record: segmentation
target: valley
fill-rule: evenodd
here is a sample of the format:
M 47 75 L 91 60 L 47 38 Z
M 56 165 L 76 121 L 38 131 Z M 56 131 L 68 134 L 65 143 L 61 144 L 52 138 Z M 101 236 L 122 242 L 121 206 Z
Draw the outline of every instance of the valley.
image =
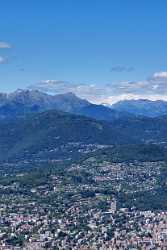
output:
M 91 105 L 85 100 L 81 100 L 72 94 L 51 98 L 61 101 L 63 111 L 52 106 L 46 106 L 46 99 L 51 97 L 43 95 L 43 106 L 39 106 L 39 93 L 35 91 L 35 100 L 31 92 L 19 91 L 19 109 L 15 106 L 16 112 L 12 118 L 9 111 L 5 109 L 6 114 L 0 122 L 0 211 L 1 215 L 0 224 L 0 245 L 9 249 L 66 249 L 70 250 L 93 249 L 152 249 L 156 247 L 162 248 L 166 246 L 165 236 L 167 204 L 166 192 L 167 187 L 167 116 L 149 117 L 127 113 L 123 114 L 101 105 Z M 39 108 L 32 112 L 32 104 Z

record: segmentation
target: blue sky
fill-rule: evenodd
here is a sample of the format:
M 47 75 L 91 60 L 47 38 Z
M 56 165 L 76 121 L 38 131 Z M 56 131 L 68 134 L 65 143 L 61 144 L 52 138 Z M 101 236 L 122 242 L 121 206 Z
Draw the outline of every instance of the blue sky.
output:
M 106 84 L 114 84 L 115 88 L 121 82 L 130 82 L 149 81 L 148 78 L 152 78 L 156 72 L 167 72 L 167 33 L 166 29 L 167 19 L 166 11 L 167 7 L 167 2 L 162 0 L 157 1 L 147 0 L 133 1 L 135 0 L 44 0 L 30 0 L 26 1 L 18 0 L 6 0 L 1 2 L 0 14 L 1 18 L 0 27 L 0 42 L 8 44 L 10 48 L 0 48 L 0 91 L 12 91 L 18 88 L 22 88 L 42 81 L 51 80 L 55 80 L 67 81 L 74 84 L 82 83 L 90 85 L 96 85 L 97 88 L 105 88 Z M 164 81 L 165 74 L 163 75 L 163 85 Z

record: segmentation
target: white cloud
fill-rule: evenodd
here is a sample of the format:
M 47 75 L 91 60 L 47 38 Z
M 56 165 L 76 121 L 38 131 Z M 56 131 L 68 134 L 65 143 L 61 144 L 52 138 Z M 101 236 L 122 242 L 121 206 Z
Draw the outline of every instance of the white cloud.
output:
M 10 44 L 6 42 L 0 41 L 0 49 L 7 49 L 11 48 L 11 45 Z
M 167 72 L 156 72 L 155 74 L 154 72 L 152 79 L 167 79 Z
M 91 84 L 75 83 L 71 83 L 66 81 L 48 80 L 44 80 L 40 82 L 29 87 L 31 89 L 37 89 L 48 93 L 57 94 L 72 92 L 78 96 L 82 98 L 86 99 L 94 103 L 106 103 L 111 104 L 120 100 L 129 99 L 145 99 L 156 100 L 160 99 L 167 100 L 167 72 L 155 72 L 151 77 L 146 80 L 140 81 L 126 81 L 114 82 L 110 84 Z

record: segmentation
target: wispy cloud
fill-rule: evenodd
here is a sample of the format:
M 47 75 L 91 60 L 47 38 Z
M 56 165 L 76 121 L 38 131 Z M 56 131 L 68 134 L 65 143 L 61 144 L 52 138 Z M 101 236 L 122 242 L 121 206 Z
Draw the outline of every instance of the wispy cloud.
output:
M 110 91 L 110 86 L 106 86 L 91 84 L 74 83 L 66 81 L 50 80 L 45 80 L 35 84 L 28 87 L 31 89 L 38 89 L 38 90 L 52 94 L 60 94 L 69 92 L 73 92 L 74 93 L 80 97 L 88 100 L 92 102 L 99 102 L 97 101 L 104 98 L 107 96 L 107 92 Z
M 10 49 L 12 47 L 11 44 L 10 44 L 6 42 L 0 41 L 0 49 Z
M 136 69 L 132 66 L 128 66 L 118 65 L 114 65 L 116 66 L 112 66 L 110 70 L 110 72 L 114 72 L 118 73 L 125 72 L 131 72 L 135 70 Z
M 58 94 L 63 93 L 72 92 L 79 96 L 79 97 L 84 98 L 94 103 L 106 103 L 111 104 L 117 101 L 125 99 L 148 99 L 153 100 L 162 99 L 167 100 L 167 72 L 155 72 L 152 76 L 145 80 L 139 81 L 127 81 L 113 82 L 110 84 L 93 84 L 73 83 L 66 81 L 48 80 L 44 80 L 40 82 L 29 87 L 31 89 L 38 89 L 38 90 L 54 94 Z

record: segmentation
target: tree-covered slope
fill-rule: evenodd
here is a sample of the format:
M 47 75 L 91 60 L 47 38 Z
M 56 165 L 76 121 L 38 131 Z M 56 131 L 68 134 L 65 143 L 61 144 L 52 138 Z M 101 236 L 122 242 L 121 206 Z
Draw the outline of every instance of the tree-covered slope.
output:
M 122 131 L 117 131 L 117 127 L 116 129 L 109 124 L 88 118 L 84 117 L 56 111 L 49 111 L 29 116 L 28 117 L 11 121 L 5 121 L 0 123 L 0 159 L 5 159 L 15 157 L 19 158 L 24 155 L 30 155 L 42 151 L 55 150 L 59 146 L 64 145 L 68 143 L 77 142 L 84 144 L 112 144 L 119 143 L 117 144 L 125 143 L 129 141 L 134 142 L 132 137 L 132 140 L 128 138 L 128 135 L 123 134 Z
M 26 118 L 7 121 L 1 121 L 0 126 L 0 160 L 13 159 L 24 159 L 33 157 L 38 155 L 39 159 L 49 154 L 55 154 L 59 151 L 63 151 L 63 147 L 64 147 L 71 143 L 71 146 L 68 150 L 68 155 L 72 154 L 70 150 L 74 149 L 72 143 L 78 143 L 82 145 L 93 144 L 109 145 L 134 144 L 148 144 L 150 143 L 166 145 L 167 141 L 167 116 L 156 118 L 139 118 L 119 119 L 109 123 L 100 121 L 82 116 L 56 111 L 47 111 L 36 114 L 24 117 Z

